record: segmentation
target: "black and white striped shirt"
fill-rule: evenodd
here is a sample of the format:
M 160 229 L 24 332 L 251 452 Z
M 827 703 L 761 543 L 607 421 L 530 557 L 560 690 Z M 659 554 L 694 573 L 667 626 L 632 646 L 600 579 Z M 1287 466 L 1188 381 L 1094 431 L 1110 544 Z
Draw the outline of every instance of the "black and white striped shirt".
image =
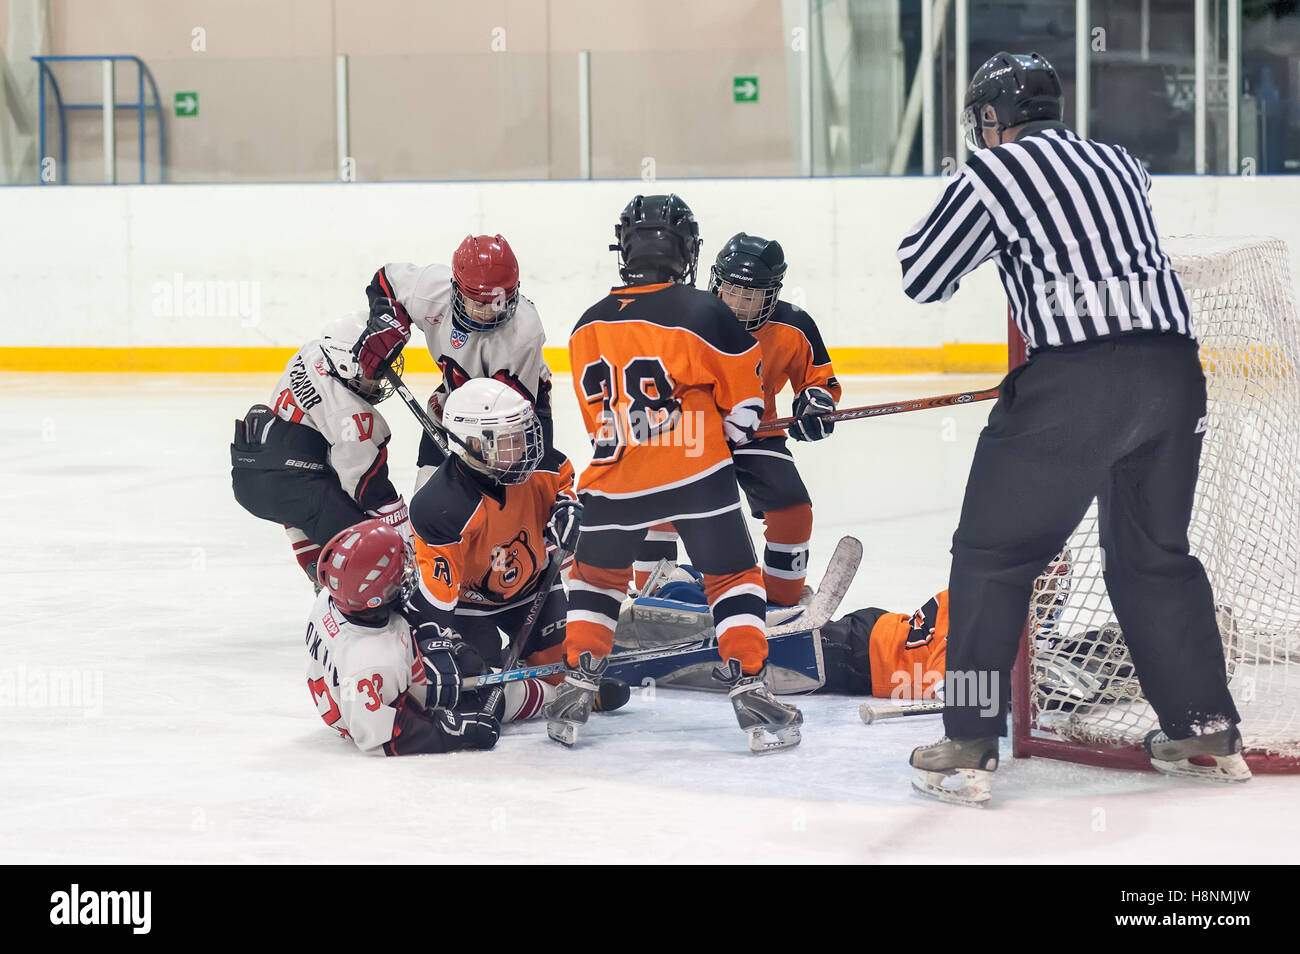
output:
M 946 301 L 958 287 L 960 278 L 989 258 L 996 260 L 1014 320 L 1032 351 L 1132 332 L 1170 332 L 1194 338 L 1188 300 L 1168 257 L 1161 249 L 1147 196 L 1151 181 L 1143 166 L 1122 147 L 1082 139 L 1058 122 L 1042 122 L 1029 125 L 1014 142 L 973 152 L 930 213 L 911 230 L 898 249 L 905 293 L 918 302 Z

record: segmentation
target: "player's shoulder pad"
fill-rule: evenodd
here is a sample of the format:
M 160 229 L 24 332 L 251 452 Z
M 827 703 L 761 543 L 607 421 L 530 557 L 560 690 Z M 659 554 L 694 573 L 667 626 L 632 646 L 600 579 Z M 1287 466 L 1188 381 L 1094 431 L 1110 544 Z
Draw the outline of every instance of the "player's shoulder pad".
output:
M 561 451 L 554 447 L 546 451 L 535 471 L 556 475 L 560 475 L 569 463 L 567 456 Z
M 647 308 L 641 320 L 648 320 L 668 330 L 678 329 L 688 332 L 720 352 L 733 355 L 743 354 L 757 346 L 757 341 L 740 323 L 727 305 L 717 296 L 706 290 L 687 285 L 675 284 L 646 297 Z M 607 302 L 618 297 L 615 291 Z
M 830 359 L 819 330 L 811 315 L 806 311 L 783 300 L 779 300 L 769 322 L 790 327 L 799 333 L 808 343 L 812 351 L 812 361 L 815 366 L 829 363 Z
M 454 543 L 461 539 L 464 530 L 482 504 L 483 494 L 480 488 L 461 474 L 457 459 L 453 456 L 448 458 L 416 493 L 408 506 L 412 529 L 425 543 L 435 546 Z
M 521 327 L 531 333 L 544 333 L 539 311 L 532 300 L 520 294 L 514 317 L 512 322 L 518 322 L 522 320 Z

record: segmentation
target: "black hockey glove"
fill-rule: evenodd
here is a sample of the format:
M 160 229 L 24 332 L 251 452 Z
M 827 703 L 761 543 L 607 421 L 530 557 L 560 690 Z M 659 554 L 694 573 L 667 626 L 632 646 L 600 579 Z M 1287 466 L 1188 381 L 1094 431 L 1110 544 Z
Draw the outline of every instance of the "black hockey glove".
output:
M 796 396 L 793 407 L 793 416 L 797 419 L 790 424 L 788 431 L 790 437 L 797 441 L 819 441 L 834 431 L 834 421 L 826 420 L 823 416 L 835 410 L 835 402 L 830 393 L 821 387 L 808 387 Z
M 500 724 L 496 718 L 480 713 L 463 713 L 444 710 L 432 711 L 420 708 L 406 692 L 395 701 L 396 715 L 391 740 L 383 745 L 384 753 L 390 756 L 437 753 L 467 749 L 492 749 L 499 738 Z
M 547 539 L 561 551 L 572 552 L 576 547 L 582 522 L 583 506 L 580 502 L 561 498 L 554 504 L 549 517 L 545 533 Z
M 415 636 L 428 683 L 426 703 L 429 708 L 453 709 L 460 699 L 461 672 L 456 657 L 457 644 L 463 642 L 455 631 L 432 622 L 426 622 L 417 628 Z
M 411 335 L 411 321 L 400 301 L 384 298 L 375 298 L 372 302 L 369 317 L 364 331 L 353 347 L 353 355 L 359 366 L 363 377 L 374 380 L 381 380 L 383 370 L 390 366 L 401 352 Z

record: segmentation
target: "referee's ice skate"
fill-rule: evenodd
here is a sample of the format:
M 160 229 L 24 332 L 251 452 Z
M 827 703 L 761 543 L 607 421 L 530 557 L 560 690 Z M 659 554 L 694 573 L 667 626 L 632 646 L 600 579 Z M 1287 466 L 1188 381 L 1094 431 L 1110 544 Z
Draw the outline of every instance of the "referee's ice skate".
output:
M 1216 731 L 1194 735 L 1183 739 L 1172 739 L 1161 730 L 1154 730 L 1144 739 L 1144 748 L 1154 768 L 1163 774 L 1175 776 L 1186 776 L 1219 781 L 1247 781 L 1253 776 L 1242 754 L 1243 746 L 1241 734 L 1235 724 Z
M 989 801 L 991 796 L 991 778 L 998 765 L 998 741 L 997 737 L 965 740 L 956 740 L 945 737 L 935 743 L 914 749 L 909 760 L 914 771 L 912 785 L 917 792 L 954 804 L 980 806 Z

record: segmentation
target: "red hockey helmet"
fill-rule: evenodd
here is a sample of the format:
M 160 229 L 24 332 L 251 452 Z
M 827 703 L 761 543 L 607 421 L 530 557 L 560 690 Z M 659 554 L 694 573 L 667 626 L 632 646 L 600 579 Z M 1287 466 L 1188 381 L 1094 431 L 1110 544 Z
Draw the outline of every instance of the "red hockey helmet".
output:
M 364 617 L 381 615 L 390 603 L 402 596 L 406 573 L 406 544 L 401 533 L 378 518 L 361 522 L 338 533 L 322 549 L 317 566 L 317 576 L 336 604 L 346 615 Z
M 498 234 L 494 236 L 467 236 L 455 252 L 452 259 L 453 321 L 463 331 L 488 331 L 500 326 L 514 316 L 517 307 L 519 292 L 519 267 L 514 254 L 504 237 Z

